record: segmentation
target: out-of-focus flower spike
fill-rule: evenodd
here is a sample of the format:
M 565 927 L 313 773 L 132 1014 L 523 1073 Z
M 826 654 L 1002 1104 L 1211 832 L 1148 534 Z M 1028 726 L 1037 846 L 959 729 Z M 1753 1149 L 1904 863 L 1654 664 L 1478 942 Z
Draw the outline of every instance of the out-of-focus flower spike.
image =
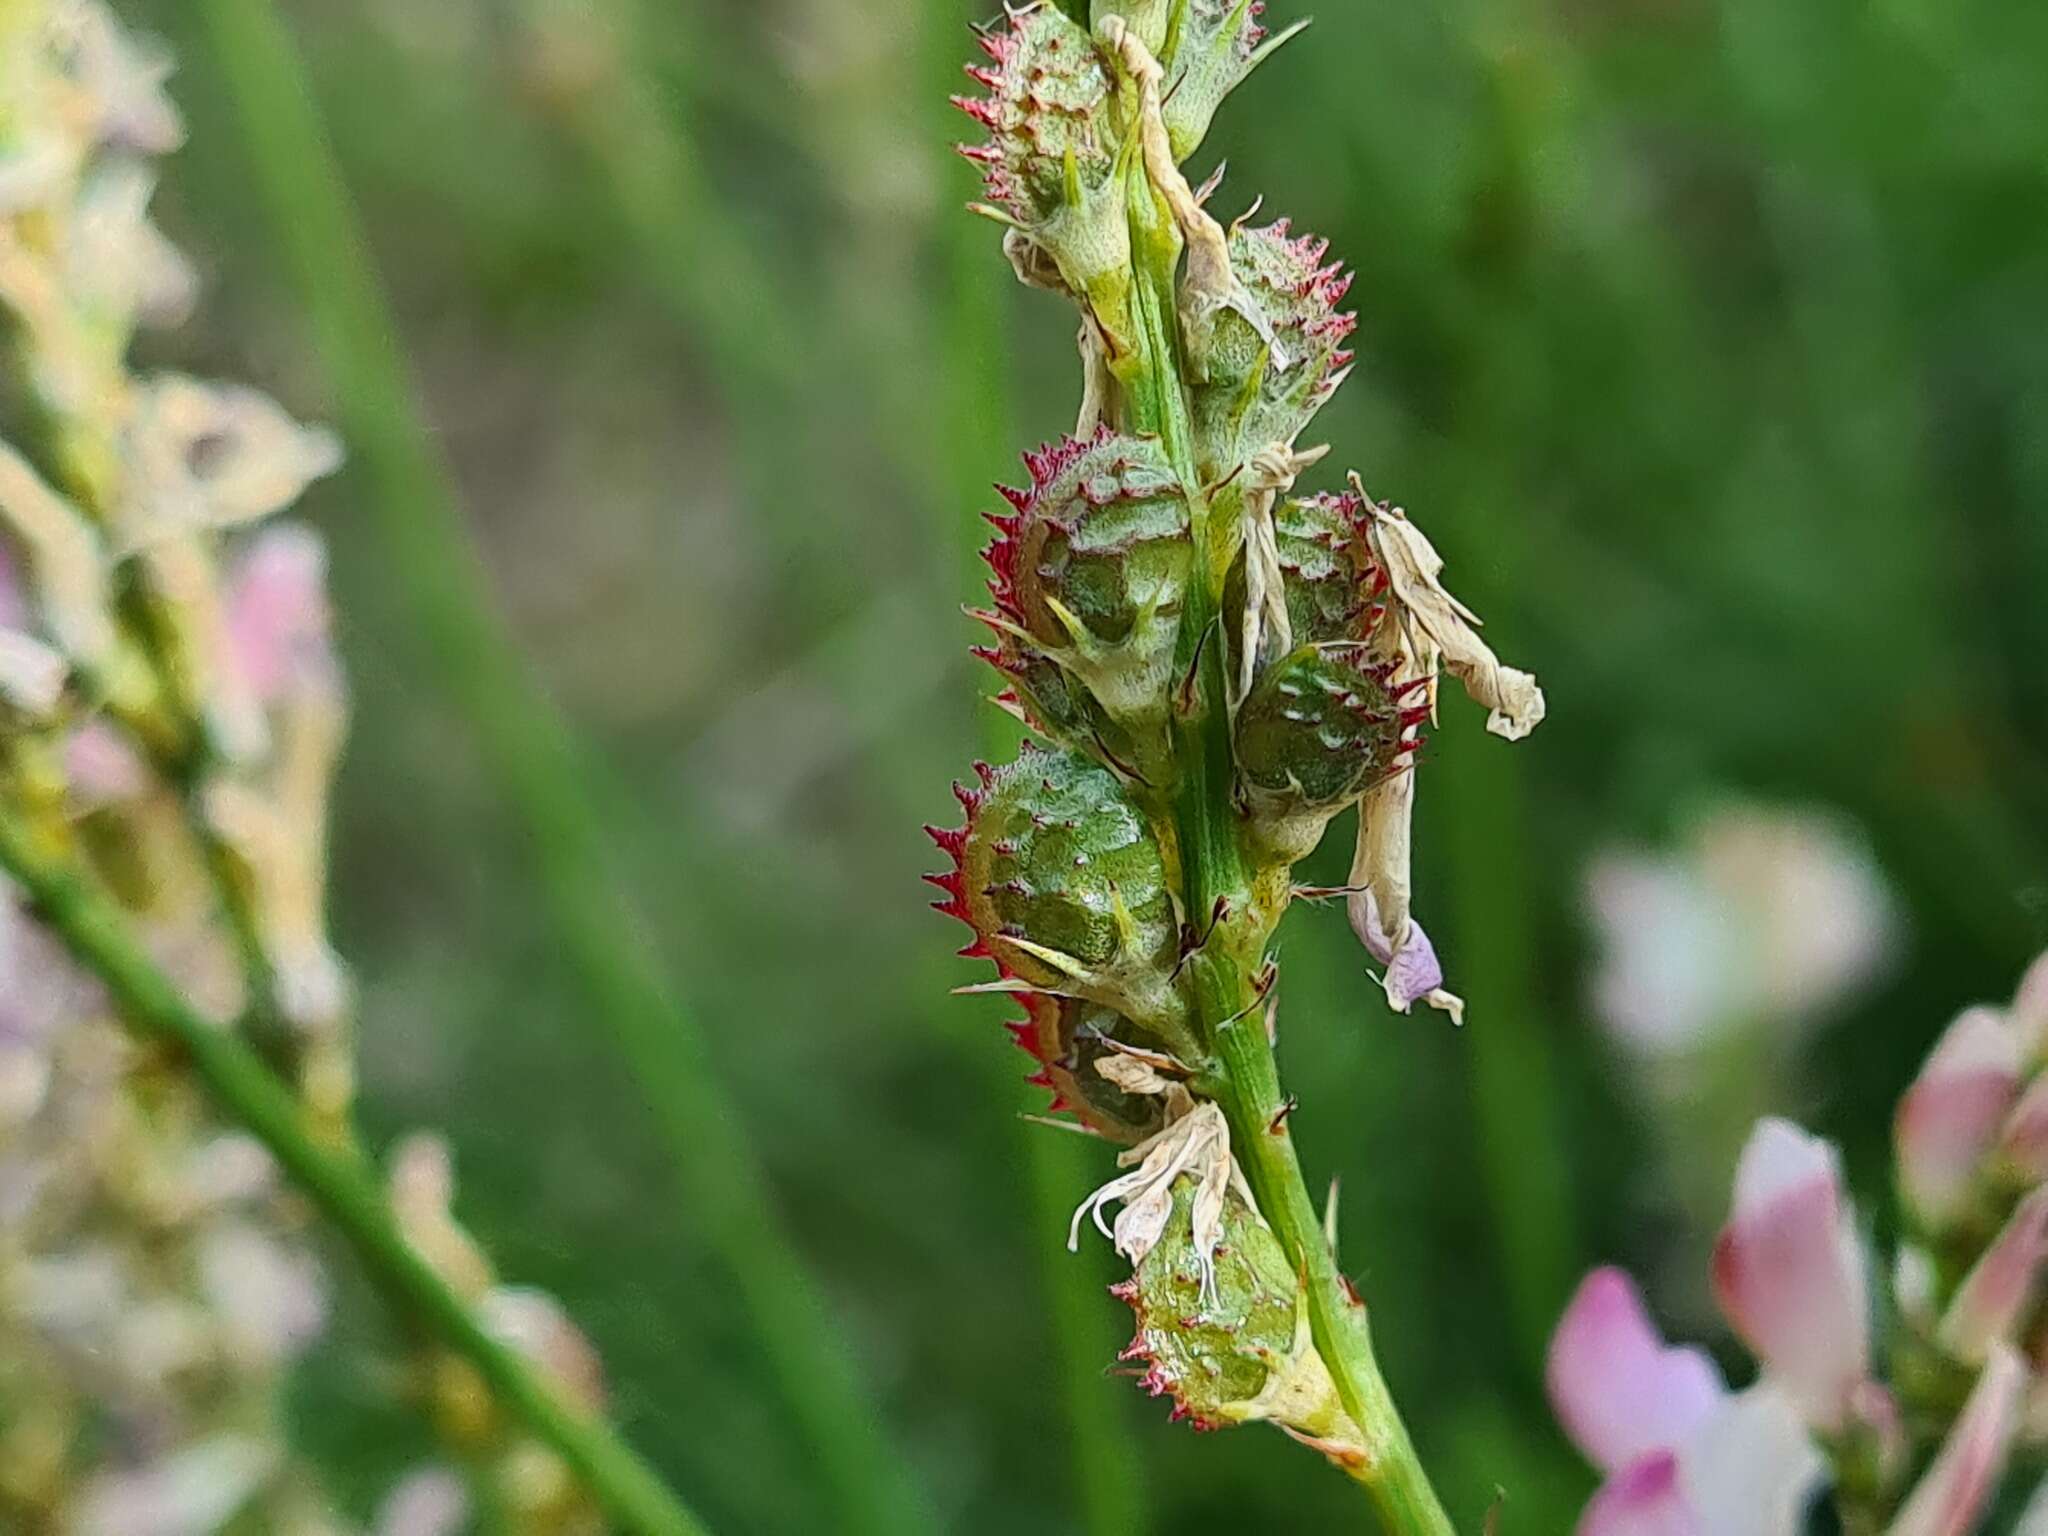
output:
M 2009 1011 L 2013 1026 L 2020 1038 L 2024 1061 L 2034 1067 L 2048 1066 L 2048 953 L 2044 953 L 2033 962 L 2019 984 Z
M 117 162 L 97 168 L 80 190 L 65 248 L 62 278 L 67 299 L 89 323 L 123 337 L 136 326 L 167 327 L 187 319 L 198 297 L 199 279 L 189 262 L 147 216 L 155 188 L 155 174 L 142 164 Z
M 130 446 L 132 463 L 127 496 L 119 513 L 121 548 L 129 551 L 181 533 L 238 527 L 268 517 L 296 501 L 311 483 L 334 472 L 343 460 L 339 440 L 324 428 L 300 426 L 262 392 L 238 386 L 209 384 L 175 374 L 157 377 L 138 392 Z
M 1993 1148 L 2017 1098 L 2020 1084 L 2020 1039 L 2005 1016 L 1995 1008 L 1979 1007 L 1966 1010 L 1948 1027 L 1898 1107 L 1894 1129 L 1898 1177 L 1903 1196 L 1913 1216 L 1926 1227 L 1938 1231 L 1968 1210 L 1984 1156 Z
M 1849 1423 L 1855 1391 L 1868 1378 L 1870 1317 L 1867 1266 L 1843 1190 L 1839 1155 L 1832 1146 L 1783 1120 L 1767 1119 L 1757 1126 L 1738 1163 L 1732 1214 L 1716 1245 L 1713 1262 L 1714 1291 L 1724 1314 L 1813 1427 L 1838 1433 Z
M 178 149 L 184 141 L 184 126 L 164 88 L 174 69 L 168 51 L 121 28 L 108 8 L 101 3 L 79 3 L 60 8 L 60 44 L 68 61 L 67 79 L 77 98 L 71 112 L 95 144 L 111 151 L 141 156 L 158 156 Z
M 0 630 L 0 704 L 30 721 L 43 722 L 53 715 L 63 695 L 70 671 L 62 655 L 28 635 L 16 631 Z
M 1959 1287 L 1940 1323 L 1937 1340 L 1952 1356 L 1972 1364 L 1982 1364 L 1994 1342 L 2012 1342 L 2039 1293 L 2044 1263 L 2048 1265 L 2048 1187 L 2040 1187 L 2023 1199 L 2011 1218 Z
M 471 1504 L 462 1476 L 445 1467 L 429 1467 L 407 1475 L 385 1498 L 372 1525 L 372 1536 L 458 1536 L 470 1526 Z
M 1999 1136 L 1998 1151 L 2000 1159 L 2021 1178 L 2030 1183 L 2048 1182 L 2048 1074 L 2036 1074 L 2006 1120 Z
M 2029 1377 L 2026 1365 L 2016 1351 L 2001 1343 L 1992 1346 L 1976 1385 L 1941 1450 L 1887 1530 L 1887 1536 L 1965 1536 L 1975 1530 L 1997 1489 L 2017 1425 L 2021 1401 Z
M 0 520 L 11 530 L 27 554 L 41 617 L 56 645 L 84 666 L 103 664 L 114 647 L 115 629 L 108 605 L 106 566 L 97 535 L 84 516 L 45 482 L 19 453 L 0 441 Z M 0 624 L 21 625 L 25 616 L 18 576 L 8 580 L 20 618 L 0 618 Z
M 249 1436 L 223 1433 L 131 1470 L 99 1474 L 84 1487 L 68 1525 L 69 1536 L 187 1536 L 218 1531 L 244 1509 L 279 1469 L 280 1453 L 274 1445 Z

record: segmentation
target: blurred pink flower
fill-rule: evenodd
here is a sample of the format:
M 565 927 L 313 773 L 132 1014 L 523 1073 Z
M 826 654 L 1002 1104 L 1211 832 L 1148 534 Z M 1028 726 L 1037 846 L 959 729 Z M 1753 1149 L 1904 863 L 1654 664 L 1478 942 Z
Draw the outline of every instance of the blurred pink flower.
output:
M 1973 1392 L 1940 1452 L 1891 1525 L 1886 1536 L 1965 1536 L 1974 1529 L 1997 1488 L 2016 1428 L 2029 1372 L 2020 1357 L 2008 1346 L 1994 1343 Z
M 229 654 L 245 685 L 260 704 L 274 703 L 294 686 L 309 681 L 325 684 L 333 679 L 334 663 L 329 642 L 331 617 L 326 589 L 326 554 L 318 535 L 303 527 L 283 523 L 266 529 L 250 542 L 231 575 L 226 614 Z
M 1869 1298 L 1865 1260 L 1843 1190 L 1839 1157 L 1833 1147 L 1784 1120 L 1767 1118 L 1756 1127 L 1738 1163 L 1732 1214 L 1716 1245 L 1713 1260 L 1714 1289 L 1725 1317 L 1812 1427 L 1838 1434 L 1850 1420 L 1853 1401 L 1869 1372 Z
M 2038 1293 L 2044 1263 L 2048 1263 L 2048 1187 L 2037 1187 L 2026 1197 L 1958 1289 L 1940 1323 L 1939 1340 L 1945 1350 L 1960 1360 L 1975 1364 L 1984 1362 L 1996 1343 L 2012 1341 Z
M 2005 1013 L 1982 1005 L 1965 1011 L 1948 1027 L 1898 1107 L 1894 1131 L 1900 1189 L 1912 1213 L 1926 1225 L 1940 1227 L 1961 1213 L 1968 1203 L 1981 1161 L 1994 1145 L 2020 1093 L 2022 1040 Z
M 1555 1410 L 1573 1441 L 1609 1478 L 1582 1515 L 1577 1536 L 1791 1536 L 1823 1472 L 1822 1462 L 1789 1402 L 1770 1384 L 1730 1395 L 1712 1363 L 1699 1349 L 1668 1347 L 1648 1317 L 1633 1281 L 1620 1269 L 1598 1269 L 1583 1282 L 1553 1336 L 1545 1378 Z
M 375 1536 L 456 1536 L 468 1526 L 471 1505 L 462 1478 L 450 1469 L 435 1467 L 412 1473 L 393 1489 L 379 1509 L 373 1529 Z
M 1734 804 L 1712 812 L 1696 826 L 1686 846 L 1672 854 L 1618 848 L 1595 859 L 1586 879 L 1587 902 L 1604 953 L 1594 992 L 1596 1010 L 1609 1031 L 1639 1049 L 1660 1053 L 1688 1050 L 1716 1032 L 1761 1017 L 1796 1023 L 1814 1018 L 1875 975 L 1889 954 L 1897 927 L 1891 897 L 1876 866 L 1858 839 L 1824 815 Z

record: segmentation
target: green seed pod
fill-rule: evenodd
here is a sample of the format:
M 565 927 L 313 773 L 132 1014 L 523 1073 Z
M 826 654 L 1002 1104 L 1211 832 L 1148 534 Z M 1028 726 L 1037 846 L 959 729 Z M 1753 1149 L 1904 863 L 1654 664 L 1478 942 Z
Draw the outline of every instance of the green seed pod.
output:
M 1368 664 L 1355 647 L 1303 646 L 1267 669 L 1238 711 L 1235 731 L 1238 765 L 1260 850 L 1291 864 L 1313 850 L 1329 820 L 1394 768 L 1414 743 L 1401 740 L 1406 727 L 1428 717 L 1426 706 L 1403 711 L 1390 695 L 1387 664 Z
M 980 45 L 993 63 L 966 72 L 989 93 L 983 97 L 954 97 L 954 104 L 989 131 L 987 144 L 961 146 L 960 152 L 981 169 L 989 202 L 976 210 L 1003 222 L 1050 257 L 1059 281 L 1041 273 L 1028 248 L 1012 258 L 1035 281 L 1065 289 L 1086 305 L 1118 354 L 1130 351 L 1135 335 L 1130 309 L 1131 257 L 1123 176 L 1130 145 L 1112 119 L 1114 78 L 1090 34 L 1059 6 L 1038 3 L 1007 12 L 1007 26 L 978 33 Z
M 1274 510 L 1275 545 L 1294 649 L 1263 669 L 1236 714 L 1236 746 L 1241 788 L 1251 814 L 1254 851 L 1271 862 L 1292 864 L 1313 850 L 1330 820 L 1420 745 L 1409 730 L 1428 718 L 1417 683 L 1395 688 L 1391 664 L 1378 658 L 1374 632 L 1385 615 L 1376 601 L 1386 585 L 1361 529 L 1366 503 L 1349 493 L 1284 502 Z M 1226 615 L 1242 615 L 1247 598 L 1245 565 L 1241 560 L 1225 589 Z
M 1184 1175 L 1174 1186 L 1172 1212 L 1163 1236 L 1140 1263 L 1132 1279 L 1112 1289 L 1133 1308 L 1138 1328 L 1121 1360 L 1146 1364 L 1141 1386 L 1154 1396 L 1171 1396 L 1174 1417 L 1201 1429 L 1219 1429 L 1260 1421 L 1280 1424 L 1342 1464 L 1359 1456 L 1363 1444 L 1310 1337 L 1296 1274 L 1276 1236 L 1234 1189 L 1226 1194 L 1213 1258 L 1205 1260 L 1195 1237 L 1199 1181 Z
M 1179 625 L 1193 558 L 1186 500 L 1157 440 L 1118 436 L 1105 429 L 1086 442 L 1070 438 L 1026 457 L 1032 484 L 1023 490 L 1004 489 L 1014 514 L 991 519 L 1000 535 L 985 553 L 994 573 L 992 611 L 979 615 L 999 634 L 999 646 L 980 653 L 1012 679 L 1034 718 L 1068 745 L 1092 751 L 1154 786 L 1162 784 L 1170 762 L 1168 716 Z
M 1147 1053 L 1166 1053 L 1166 1044 L 1112 1009 L 1081 999 L 1029 994 L 1023 999 L 1027 1017 L 1007 1026 L 1020 1046 L 1037 1058 L 1041 1069 L 1028 1080 L 1052 1091 L 1051 1113 L 1071 1112 L 1091 1131 L 1127 1146 L 1144 1140 L 1162 1128 L 1163 1104 L 1158 1097 L 1125 1093 L 1098 1070 L 1099 1064 L 1124 1053 L 1118 1046 Z
M 1184 1028 L 1186 1010 L 1174 978 L 1180 929 L 1164 854 L 1149 825 L 1113 773 L 1079 754 L 1027 746 L 1017 762 L 997 771 L 978 764 L 979 789 L 955 788 L 969 819 L 959 831 L 927 830 L 955 860 L 954 870 L 930 878 L 948 897 L 938 908 L 970 925 L 977 938 L 962 954 L 989 958 L 1024 987 L 1083 999 L 1123 1014 L 1156 1036 L 1171 1036 Z
M 1192 395 L 1198 456 L 1204 477 L 1218 481 L 1258 450 L 1275 443 L 1292 443 L 1340 385 L 1354 357 L 1343 345 L 1356 326 L 1356 315 L 1337 310 L 1353 281 L 1338 262 L 1323 264 L 1329 242 L 1311 236 L 1291 237 L 1287 220 L 1259 228 L 1233 227 L 1228 237 L 1232 271 L 1253 313 L 1234 307 L 1218 308 L 1189 339 L 1190 354 L 1201 380 Z
M 1299 644 L 1369 640 L 1378 617 L 1375 600 L 1386 587 L 1361 529 L 1365 511 L 1364 501 L 1351 492 L 1284 501 L 1275 508 L 1274 520 L 1277 548 L 1293 639 Z M 1225 592 L 1225 613 L 1241 615 L 1246 597 L 1246 572 L 1242 562 L 1233 567 Z

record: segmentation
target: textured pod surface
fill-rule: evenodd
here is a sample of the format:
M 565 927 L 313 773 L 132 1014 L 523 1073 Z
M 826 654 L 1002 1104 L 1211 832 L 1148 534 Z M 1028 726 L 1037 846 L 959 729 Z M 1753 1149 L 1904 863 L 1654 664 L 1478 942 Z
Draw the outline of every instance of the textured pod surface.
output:
M 1293 639 L 1299 644 L 1370 640 L 1383 613 L 1377 601 L 1386 591 L 1386 579 L 1375 561 L 1363 530 L 1367 510 L 1363 498 L 1349 492 L 1284 501 L 1274 511 L 1276 542 Z M 1234 569 L 1226 588 L 1226 613 L 1241 615 L 1245 598 L 1245 575 L 1241 564 Z
M 985 553 L 994 572 L 991 622 L 1009 650 L 991 658 L 1031 695 L 1049 726 L 1072 734 L 1092 713 L 1082 700 L 1058 697 L 1057 680 L 1026 663 L 1032 653 L 1051 659 L 1114 720 L 1138 727 L 1163 720 L 1192 556 L 1185 496 L 1156 440 L 1115 435 L 1105 429 L 1086 442 L 1069 438 L 1026 457 L 1032 484 L 1004 492 L 1015 511 L 992 520 L 1000 535 Z
M 1354 357 L 1343 345 L 1357 325 L 1355 314 L 1338 310 L 1353 280 L 1339 262 L 1326 262 L 1328 242 L 1312 236 L 1293 237 L 1285 220 L 1259 228 L 1235 226 L 1229 236 L 1232 270 L 1272 339 L 1272 345 L 1248 316 L 1231 307 L 1217 312 L 1189 344 L 1206 378 L 1193 393 L 1197 440 L 1205 474 L 1217 479 L 1265 445 L 1293 442 L 1337 388 Z
M 1087 1128 L 1118 1143 L 1135 1144 L 1160 1130 L 1164 1112 L 1160 1099 L 1123 1092 L 1097 1070 L 1100 1063 L 1122 1053 L 1110 1041 L 1150 1053 L 1164 1051 L 1164 1043 L 1112 1009 L 1085 1000 L 1038 995 L 1025 998 L 1026 1018 L 1008 1026 L 1019 1045 L 1040 1062 L 1040 1069 L 1030 1080 L 1052 1092 L 1051 1112 L 1072 1112 Z
M 1240 773 L 1249 790 L 1295 802 L 1300 808 L 1337 810 L 1394 767 L 1406 721 L 1388 692 L 1386 668 L 1359 665 L 1356 651 L 1304 646 L 1268 669 L 1238 711 L 1237 750 Z
M 1136 1334 L 1121 1358 L 1146 1364 L 1142 1385 L 1151 1395 L 1173 1397 L 1175 1419 L 1190 1419 L 1199 1428 L 1222 1428 L 1261 1416 L 1258 1401 L 1295 1352 L 1298 1335 L 1297 1281 L 1280 1242 L 1235 1193 L 1227 1197 L 1211 1278 L 1206 1277 L 1191 1234 L 1197 1180 L 1185 1176 L 1174 1186 L 1174 1208 L 1164 1235 L 1129 1280 L 1114 1290 L 1136 1313 Z
M 962 153 L 982 169 L 988 199 L 1024 225 L 1038 225 L 1055 216 L 1078 189 L 1083 194 L 1101 189 L 1110 178 L 1116 147 L 1106 116 L 1113 80 L 1090 36 L 1056 6 L 1040 3 L 1010 11 L 1005 24 L 977 34 L 990 65 L 970 67 L 968 75 L 987 89 L 986 97 L 954 97 L 955 104 L 989 131 L 987 144 L 963 147 Z
M 955 859 L 954 871 L 931 878 L 948 896 L 939 908 L 969 924 L 978 937 L 963 953 L 991 958 L 1007 973 L 1040 987 L 1090 999 L 1149 1023 L 1179 1011 L 1170 976 L 1177 956 L 1178 930 L 1163 853 L 1149 826 L 1112 772 L 1079 754 L 1027 746 L 1017 762 L 998 770 L 979 765 L 980 788 L 956 790 L 969 816 L 964 829 L 931 834 Z

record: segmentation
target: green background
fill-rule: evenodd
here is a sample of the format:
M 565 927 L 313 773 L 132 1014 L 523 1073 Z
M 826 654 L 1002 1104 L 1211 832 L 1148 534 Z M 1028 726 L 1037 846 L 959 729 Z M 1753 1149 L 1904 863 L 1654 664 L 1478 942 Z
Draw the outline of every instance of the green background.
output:
M 1603 844 L 1665 838 L 1704 797 L 1726 792 L 1835 808 L 1860 823 L 1909 917 L 1892 970 L 1763 1095 L 1837 1139 L 1880 1227 L 1890 1104 L 1955 1006 L 2006 992 L 2048 924 L 2048 7 L 1998 0 L 1337 0 L 1224 110 L 1200 166 L 1227 152 L 1226 214 L 1260 194 L 1357 266 L 1360 366 L 1315 433 L 1425 523 L 1504 656 L 1543 674 L 1552 718 L 1512 751 L 1453 708 L 1422 770 L 1417 899 L 1472 1010 L 1468 1028 L 1387 1015 L 1336 912 L 1289 918 L 1282 1056 L 1312 1177 L 1341 1176 L 1346 1260 L 1373 1304 L 1387 1370 L 1462 1526 L 1506 1488 L 1508 1531 L 1564 1530 L 1592 1483 L 1542 1406 L 1541 1341 L 1580 1271 L 1687 1243 L 1657 1185 L 1643 1100 L 1591 1019 L 1581 878 Z M 953 0 L 304 0 L 286 7 L 496 597 L 537 677 L 579 727 L 648 939 L 675 973 L 876 1409 L 949 1529 L 985 1533 L 1365 1529 L 1357 1494 L 1275 1433 L 1192 1436 L 1106 1370 L 1126 1323 L 1103 1244 L 1072 1258 L 1034 1179 L 1077 1201 L 1108 1158 L 1015 1121 L 1034 1101 L 990 1007 L 945 995 L 976 975 L 916 880 L 935 858 L 920 831 L 993 731 L 961 614 L 986 486 L 1072 419 L 1071 316 L 1013 284 L 949 145 L 974 127 L 943 105 L 973 47 Z M 307 502 L 331 541 L 357 715 L 336 830 L 336 930 L 363 994 L 365 1119 L 374 1136 L 445 1126 L 459 1150 L 464 1211 L 510 1274 L 560 1294 L 604 1350 L 622 1423 L 721 1532 L 840 1529 L 723 1267 L 695 1234 L 648 1114 L 544 915 L 529 830 L 507 801 L 370 513 L 372 477 L 347 471 Z M 183 4 L 125 8 L 175 45 L 192 142 L 170 165 L 159 206 L 209 281 L 197 322 L 147 346 L 148 360 L 261 382 L 306 416 L 335 410 L 210 34 Z M 357 1508 L 420 1450 L 414 1424 L 387 1404 L 375 1307 L 352 1293 L 295 1406 Z M 1048 1285 L 1061 1286 L 1102 1374 L 1062 1372 Z

